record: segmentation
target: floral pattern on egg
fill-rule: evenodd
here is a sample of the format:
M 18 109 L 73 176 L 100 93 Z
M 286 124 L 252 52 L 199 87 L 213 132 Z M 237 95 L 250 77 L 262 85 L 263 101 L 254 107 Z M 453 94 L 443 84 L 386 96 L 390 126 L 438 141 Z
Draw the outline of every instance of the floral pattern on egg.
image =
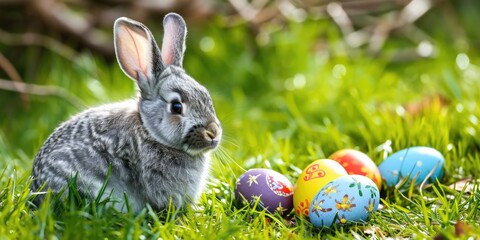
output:
M 352 222 L 361 222 L 366 220 L 372 212 L 377 210 L 380 198 L 378 189 L 375 183 L 370 179 L 361 175 L 350 175 L 337 178 L 326 185 L 316 194 L 310 206 L 310 220 L 315 227 L 329 227 L 334 224 L 346 224 Z
M 293 196 L 293 202 L 296 214 L 300 216 L 308 217 L 309 213 L 309 209 L 312 200 L 316 193 L 324 186 L 329 182 L 341 176 L 347 175 L 346 170 L 337 162 L 333 160 L 329 159 L 321 159 L 313 162 L 308 165 L 302 172 L 296 181 L 295 192 Z

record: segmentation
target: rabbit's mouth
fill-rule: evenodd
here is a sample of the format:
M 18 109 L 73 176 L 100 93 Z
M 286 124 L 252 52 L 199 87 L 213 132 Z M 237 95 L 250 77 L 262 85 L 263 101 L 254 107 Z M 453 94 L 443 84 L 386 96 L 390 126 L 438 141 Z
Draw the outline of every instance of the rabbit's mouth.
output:
M 186 152 L 193 156 L 208 152 L 213 150 L 219 146 L 221 139 L 222 131 L 220 127 L 217 123 L 213 122 L 204 127 L 200 125 L 193 126 L 187 134 L 183 143 L 184 149 Z
M 184 151 L 188 153 L 188 154 L 192 156 L 196 156 L 204 154 L 214 150 L 218 147 L 219 143 L 219 141 L 217 140 L 213 140 L 201 147 L 197 145 L 198 146 L 187 145 L 189 144 L 184 145 Z

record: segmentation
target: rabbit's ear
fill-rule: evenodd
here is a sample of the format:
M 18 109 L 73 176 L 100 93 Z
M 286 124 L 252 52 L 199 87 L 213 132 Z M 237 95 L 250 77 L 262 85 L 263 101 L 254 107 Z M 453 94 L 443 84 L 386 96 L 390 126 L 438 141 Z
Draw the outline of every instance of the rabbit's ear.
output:
M 115 21 L 114 28 L 114 34 L 115 52 L 120 66 L 125 73 L 131 78 L 138 81 L 139 85 L 146 84 L 141 82 L 141 80 L 149 80 L 153 78 L 155 72 L 164 69 L 164 64 L 161 62 L 159 50 L 154 38 L 150 31 L 143 24 L 125 17 L 121 17 Z
M 185 49 L 185 38 L 187 30 L 185 22 L 181 16 L 175 13 L 170 13 L 165 16 L 163 21 L 164 29 L 164 34 L 161 51 L 162 59 L 165 64 L 172 64 L 179 67 L 182 67 L 183 56 Z

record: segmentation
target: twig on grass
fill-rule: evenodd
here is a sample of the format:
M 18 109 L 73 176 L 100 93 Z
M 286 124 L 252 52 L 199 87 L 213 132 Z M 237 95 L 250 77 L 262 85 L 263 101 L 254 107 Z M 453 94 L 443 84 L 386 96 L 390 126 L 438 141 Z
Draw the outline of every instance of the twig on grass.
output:
M 242 16 L 244 20 L 249 21 L 253 20 L 261 10 L 263 6 L 259 8 L 256 8 L 246 0 L 229 0 L 230 3 L 233 8 L 237 11 L 240 16 Z
M 114 56 L 113 47 L 105 33 L 95 28 L 84 16 L 77 14 L 65 4 L 52 0 L 45 0 L 41 1 L 32 1 L 31 4 L 32 9 L 47 23 L 55 28 L 68 33 L 79 39 L 92 49 L 107 56 Z
M 17 88 L 17 89 L 20 93 L 20 97 L 23 105 L 26 107 L 29 101 L 28 95 L 20 91 L 20 84 L 24 82 L 23 81 L 20 75 L 11 62 L 1 53 L 0 54 L 0 68 L 4 70 L 7 75 L 8 76 L 13 80 L 12 82 L 13 86 Z
M 19 82 L 13 83 L 15 82 L 3 79 L 0 79 L 0 89 L 27 94 L 37 95 L 42 96 L 54 96 L 59 97 L 67 101 L 73 106 L 78 109 L 82 109 L 86 106 L 80 99 L 65 89 L 57 86 L 45 86 L 41 85 Z
M 352 22 L 347 13 L 344 9 L 340 3 L 334 2 L 330 2 L 332 3 L 327 4 L 326 10 L 333 20 L 339 27 L 342 32 L 343 35 L 346 36 L 352 33 L 354 30 Z
M 386 21 L 382 21 L 376 26 L 370 39 L 369 47 L 369 51 L 374 55 L 378 54 L 383 47 L 386 40 L 392 31 L 403 28 L 407 26 L 411 25 L 415 22 L 426 13 L 434 6 L 434 0 L 413 0 L 399 11 L 395 13 L 395 17 L 390 18 Z
M 13 46 L 22 46 L 26 45 L 35 46 L 40 46 L 45 48 L 73 62 L 78 54 L 75 50 L 62 43 L 58 41 L 53 38 L 43 35 L 29 32 L 20 34 L 16 34 L 10 33 L 0 29 L 0 42 L 6 45 Z
M 53 38 L 40 34 L 30 32 L 18 34 L 10 33 L 0 29 L 0 43 L 10 46 L 39 46 L 44 48 L 64 58 L 73 64 L 86 71 L 86 73 L 90 71 L 84 66 L 77 61 L 78 56 L 81 54 L 72 48 Z M 9 76 L 12 80 L 16 81 L 15 78 L 10 75 Z

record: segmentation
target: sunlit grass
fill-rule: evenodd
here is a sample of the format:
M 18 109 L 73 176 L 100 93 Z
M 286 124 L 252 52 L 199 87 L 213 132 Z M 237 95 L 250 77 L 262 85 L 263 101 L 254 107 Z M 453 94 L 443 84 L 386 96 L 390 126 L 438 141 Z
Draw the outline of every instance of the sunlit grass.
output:
M 470 65 L 461 69 L 456 59 L 460 51 L 444 42 L 438 42 L 439 53 L 435 58 L 403 63 L 394 63 L 359 52 L 353 58 L 346 55 L 347 49 L 339 43 L 341 37 L 336 27 L 326 21 L 287 25 L 283 30 L 273 25 L 270 39 L 252 39 L 246 26 L 220 29 L 214 24 L 206 29 L 190 31 L 184 66 L 188 72 L 210 90 L 225 131 L 224 143 L 215 155 L 209 184 L 198 206 L 177 212 L 172 209 L 158 214 L 148 208 L 139 214 L 116 212 L 112 209 L 105 209 L 104 202 L 73 202 L 72 198 L 65 200 L 61 209 L 47 203 L 36 209 L 29 204 L 28 177 L 36 151 L 57 125 L 80 110 L 58 97 L 31 97 L 30 106 L 23 106 L 15 93 L 2 92 L 0 99 L 5 115 L 0 120 L 0 177 L 0 235 L 8 239 L 56 238 L 71 239 L 174 239 L 208 238 L 221 239 L 275 239 L 335 238 L 404 237 L 432 238 L 438 234 L 455 238 L 455 223 L 462 222 L 474 229 L 480 229 L 478 184 L 472 193 L 451 190 L 448 185 L 464 178 L 478 178 L 480 166 L 479 110 L 480 96 L 480 60 L 475 51 L 466 52 Z M 257 167 L 271 168 L 284 174 L 294 182 L 302 169 L 312 161 L 323 158 L 342 148 L 356 148 L 366 153 L 378 164 L 391 152 L 415 145 L 432 146 L 445 155 L 446 176 L 438 183 L 423 189 L 414 188 L 404 191 L 389 189 L 383 192 L 382 209 L 372 215 L 367 223 L 328 229 L 315 229 L 305 220 L 294 217 L 286 220 L 254 208 L 239 206 L 234 200 L 233 189 L 236 179 L 247 169 Z M 82 100 L 85 107 L 135 97 L 135 84 L 123 74 L 115 62 L 107 63 L 92 54 L 83 54 L 74 63 L 51 54 L 42 55 L 38 72 L 25 80 L 41 84 L 62 86 Z M 419 114 L 409 114 L 404 105 L 440 94 L 449 100 L 448 105 L 430 104 Z M 326 43 L 315 49 L 320 38 Z M 38 55 L 25 55 L 26 60 Z

